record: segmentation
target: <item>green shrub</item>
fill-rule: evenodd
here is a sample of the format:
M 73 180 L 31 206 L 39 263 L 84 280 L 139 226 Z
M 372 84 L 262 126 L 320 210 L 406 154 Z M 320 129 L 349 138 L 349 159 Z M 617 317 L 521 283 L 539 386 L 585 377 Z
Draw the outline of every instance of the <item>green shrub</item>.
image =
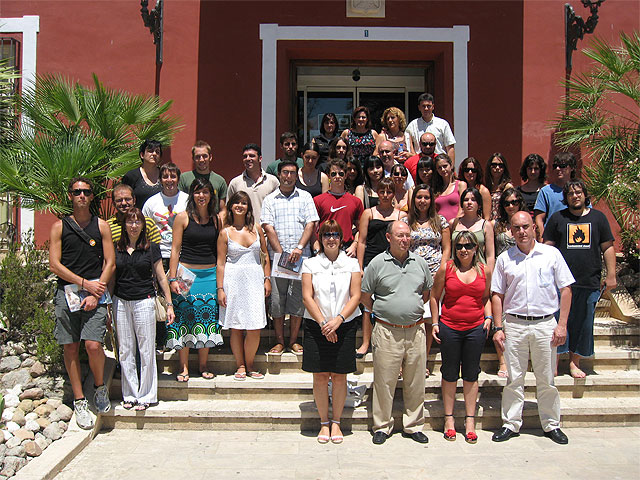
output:
M 29 232 L 20 244 L 13 245 L 0 264 L 0 287 L 2 294 L 0 309 L 7 323 L 7 339 L 19 340 L 28 343 L 36 343 L 36 356 L 47 363 L 60 365 L 62 358 L 62 352 L 53 335 L 55 324 L 54 310 L 52 300 L 55 288 L 54 278 L 50 273 L 48 265 L 48 252 L 46 247 L 38 248 L 33 239 L 33 233 Z

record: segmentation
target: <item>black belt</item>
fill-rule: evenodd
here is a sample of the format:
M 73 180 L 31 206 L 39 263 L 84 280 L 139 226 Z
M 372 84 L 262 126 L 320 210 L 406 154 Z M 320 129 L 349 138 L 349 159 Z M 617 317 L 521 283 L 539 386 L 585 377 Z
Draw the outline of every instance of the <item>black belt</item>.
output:
M 541 320 L 549 318 L 553 316 L 553 314 L 546 315 L 540 316 L 531 316 L 521 315 L 517 314 L 507 313 L 507 315 L 510 315 L 516 318 L 528 321 L 534 321 Z

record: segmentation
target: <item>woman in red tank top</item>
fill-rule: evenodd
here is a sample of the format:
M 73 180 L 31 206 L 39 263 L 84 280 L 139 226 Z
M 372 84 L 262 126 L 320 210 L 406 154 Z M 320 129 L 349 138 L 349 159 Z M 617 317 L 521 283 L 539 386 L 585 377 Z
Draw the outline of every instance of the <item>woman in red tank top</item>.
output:
M 474 234 L 468 231 L 462 231 L 453 242 L 454 257 L 439 269 L 436 275 L 430 297 L 430 305 L 432 316 L 432 336 L 441 346 L 442 364 L 441 368 L 442 378 L 441 386 L 445 415 L 444 438 L 451 441 L 455 440 L 456 434 L 453 413 L 457 380 L 462 366 L 463 390 L 465 402 L 465 440 L 469 443 L 476 443 L 477 437 L 475 430 L 475 411 L 478 393 L 478 380 L 480 358 L 492 321 L 489 294 L 490 281 L 485 273 L 484 265 L 479 262 L 477 240 Z M 445 294 L 442 300 L 442 314 L 439 313 L 439 302 L 444 289 Z

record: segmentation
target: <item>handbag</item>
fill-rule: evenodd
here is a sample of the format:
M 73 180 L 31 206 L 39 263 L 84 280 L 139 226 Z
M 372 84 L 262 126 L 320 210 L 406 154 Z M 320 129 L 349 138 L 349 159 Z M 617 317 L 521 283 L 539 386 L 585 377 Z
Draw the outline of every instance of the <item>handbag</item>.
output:
M 167 316 L 167 303 L 164 297 L 160 295 L 156 295 L 154 301 L 156 316 L 156 322 L 162 322 L 162 323 L 166 322 Z

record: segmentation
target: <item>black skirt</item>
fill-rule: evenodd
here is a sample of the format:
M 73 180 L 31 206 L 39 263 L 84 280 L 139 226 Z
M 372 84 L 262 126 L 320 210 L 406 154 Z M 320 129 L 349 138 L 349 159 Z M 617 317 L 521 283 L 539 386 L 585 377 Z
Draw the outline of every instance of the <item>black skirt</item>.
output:
M 353 321 L 341 324 L 337 331 L 338 341 L 334 343 L 328 341 L 321 331 L 320 327 L 315 320 L 304 318 L 303 360 L 302 367 L 304 371 L 313 373 L 328 372 L 344 374 L 351 373 L 356 370 L 355 347 L 355 342 L 357 323 Z

